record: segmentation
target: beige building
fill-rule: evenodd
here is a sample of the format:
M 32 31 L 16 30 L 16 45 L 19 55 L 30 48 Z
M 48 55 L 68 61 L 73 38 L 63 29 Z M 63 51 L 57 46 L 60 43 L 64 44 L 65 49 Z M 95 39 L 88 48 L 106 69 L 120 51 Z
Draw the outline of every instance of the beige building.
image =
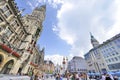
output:
M 32 69 L 33 65 L 31 64 L 35 64 L 34 68 L 39 66 L 35 66 L 40 64 L 38 62 L 40 61 L 40 63 L 43 62 L 42 60 L 44 56 L 43 51 L 44 53 L 44 49 L 40 51 L 37 49 L 36 44 L 37 41 L 40 36 L 40 34 L 42 31 L 42 22 L 44 21 L 45 17 L 46 6 L 42 6 L 34 9 L 32 13 L 33 14 L 22 16 L 21 17 L 21 13 L 18 9 L 14 0 L 0 0 L 0 73 L 11 74 L 16 74 L 19 72 L 26 74 L 31 69 Z M 41 55 L 39 56 L 41 60 L 39 60 L 38 56 L 36 55 Z M 34 58 L 34 62 L 32 62 L 32 61 Z M 38 61 L 37 64 L 35 61 Z
M 49 60 L 45 60 L 44 63 L 44 72 L 47 73 L 53 73 L 55 69 L 55 67 L 53 62 Z

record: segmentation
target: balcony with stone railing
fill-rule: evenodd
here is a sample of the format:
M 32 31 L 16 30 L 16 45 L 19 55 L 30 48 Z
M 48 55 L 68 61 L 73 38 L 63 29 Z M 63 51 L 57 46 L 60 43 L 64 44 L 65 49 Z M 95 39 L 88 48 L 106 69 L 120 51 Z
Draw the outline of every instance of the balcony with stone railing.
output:
M 30 66 L 31 65 L 35 67 L 39 67 L 37 66 L 39 65 L 33 62 L 30 62 Z
M 7 45 L 0 43 L 0 49 L 6 52 L 10 55 L 12 55 L 18 58 L 20 58 L 21 55 L 7 46 Z

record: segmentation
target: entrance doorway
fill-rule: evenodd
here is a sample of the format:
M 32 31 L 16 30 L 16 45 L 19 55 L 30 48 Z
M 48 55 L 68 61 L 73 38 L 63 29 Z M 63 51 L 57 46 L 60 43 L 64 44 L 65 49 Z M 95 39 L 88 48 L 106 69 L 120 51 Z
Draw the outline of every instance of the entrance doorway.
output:
M 0 57 L 0 66 L 3 60 L 3 56 L 1 54 Z
M 18 71 L 18 74 L 21 75 L 23 67 L 23 65 L 22 63 Z
M 7 62 L 4 66 L 1 72 L 3 74 L 9 74 L 9 73 L 13 66 L 14 62 L 15 61 L 11 60 Z

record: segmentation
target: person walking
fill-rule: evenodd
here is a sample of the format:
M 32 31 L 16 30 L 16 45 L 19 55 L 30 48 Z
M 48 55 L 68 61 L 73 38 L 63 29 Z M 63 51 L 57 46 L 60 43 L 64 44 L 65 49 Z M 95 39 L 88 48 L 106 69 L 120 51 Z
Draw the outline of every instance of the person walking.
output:
M 62 80 L 62 78 L 60 74 L 59 73 L 56 77 L 56 80 Z
M 66 78 L 67 76 L 67 80 L 70 80 L 70 74 L 67 74 Z
M 114 80 L 120 80 L 117 78 L 119 77 L 115 75 L 114 78 Z
M 106 80 L 106 74 L 104 74 L 106 73 L 102 74 L 102 79 L 100 80 Z
M 76 73 L 73 73 L 73 75 L 71 79 L 72 80 L 79 80 L 82 79 L 78 77 L 80 76 Z
M 105 80 L 113 80 L 111 79 L 109 74 L 106 74 L 106 76 Z

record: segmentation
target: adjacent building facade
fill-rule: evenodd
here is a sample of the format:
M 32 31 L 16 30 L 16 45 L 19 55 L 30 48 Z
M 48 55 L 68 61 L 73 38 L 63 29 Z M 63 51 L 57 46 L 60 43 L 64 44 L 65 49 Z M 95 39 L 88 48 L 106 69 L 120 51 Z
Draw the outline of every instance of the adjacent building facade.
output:
M 49 60 L 45 60 L 44 63 L 44 72 L 47 73 L 52 74 L 54 72 L 55 68 L 54 63 L 53 62 Z
M 77 56 L 75 56 L 75 58 L 74 56 L 72 60 L 68 62 L 68 71 L 71 72 L 77 72 L 78 73 L 87 72 L 87 67 L 88 69 L 86 61 L 81 57 Z
M 93 47 L 89 52 L 84 55 L 86 61 L 89 67 L 89 71 L 92 72 L 99 72 L 101 73 L 109 71 L 119 71 L 120 69 L 120 34 L 118 34 L 116 35 L 110 39 L 106 41 L 101 44 L 96 45 L 98 46 L 93 46 Z M 91 36 L 91 39 L 92 45 L 95 43 L 96 40 L 98 42 L 93 36 Z M 92 41 L 93 39 L 94 38 L 94 41 Z
M 55 67 L 54 74 L 63 74 L 62 68 L 63 70 L 62 65 L 61 67 L 58 63 Z
M 35 68 L 38 67 L 39 63 L 40 65 L 44 56 L 44 49 L 40 50 L 37 49 L 36 44 L 37 41 L 40 36 L 40 34 L 42 31 L 42 22 L 44 21 L 45 17 L 45 15 L 46 7 L 44 6 L 39 7 L 34 9 L 32 13 L 33 14 L 22 16 L 21 17 L 21 13 L 18 9 L 14 0 L 1 0 L 0 3 L 0 73 L 11 74 L 23 73 L 25 74 L 29 72 L 30 71 L 34 71 Z M 40 61 L 40 63 L 38 62 Z M 40 60 L 39 59 L 40 57 Z

